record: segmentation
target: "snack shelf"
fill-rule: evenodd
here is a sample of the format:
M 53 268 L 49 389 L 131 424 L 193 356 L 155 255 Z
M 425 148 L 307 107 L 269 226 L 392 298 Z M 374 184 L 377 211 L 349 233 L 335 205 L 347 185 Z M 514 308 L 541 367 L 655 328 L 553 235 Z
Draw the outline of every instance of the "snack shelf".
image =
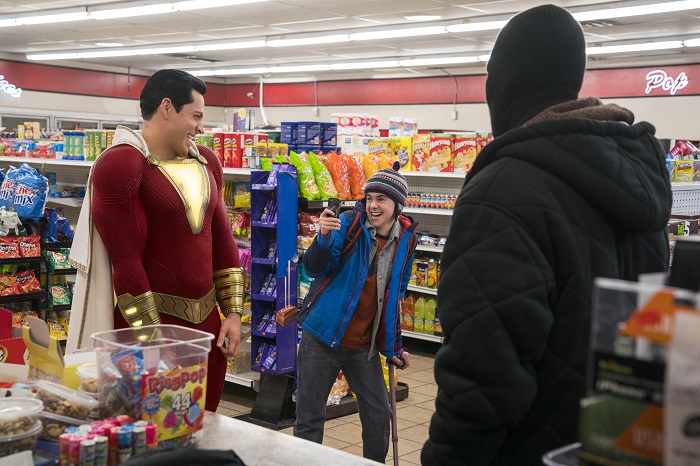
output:
M 269 228 L 273 229 L 277 227 L 276 223 L 257 221 L 253 221 L 251 226 L 258 227 Z
M 433 295 L 437 295 L 437 289 L 430 288 L 413 285 L 408 284 L 410 285 L 407 286 L 407 290 Z
M 251 185 L 251 189 L 253 189 L 261 191 L 275 191 L 276 189 L 276 185 L 260 184 L 255 184 Z
M 79 166 L 90 167 L 95 162 L 91 161 L 70 160 L 41 158 L 15 157 L 11 156 L 0 156 L 0 162 L 15 162 L 19 164 L 23 163 L 34 164 L 60 165 L 69 166 Z
M 256 264 L 271 265 L 275 265 L 276 263 L 276 259 L 274 258 L 252 258 L 252 263 Z
M 72 304 L 66 304 L 62 305 L 55 305 L 51 308 L 47 309 L 47 311 L 61 312 L 64 311 L 70 311 L 71 309 Z
M 245 175 L 250 176 L 251 172 L 251 169 L 245 168 L 223 168 L 223 171 L 224 175 Z
M 42 256 L 37 256 L 33 257 L 29 257 L 11 258 L 0 259 L 0 264 L 13 264 L 40 263 L 44 263 L 46 259 Z
M 264 338 L 274 339 L 276 335 L 276 332 L 265 332 L 258 330 L 253 329 L 251 332 L 253 336 Z
M 225 376 L 225 381 L 248 387 L 255 389 L 257 392 L 260 382 L 260 373 L 249 371 L 251 372 L 247 372 L 238 374 L 233 374 L 227 373 Z
M 251 295 L 252 299 L 263 301 L 274 302 L 276 301 L 276 295 L 271 295 L 255 294 L 255 293 Z
M 438 253 L 442 253 L 444 248 L 445 247 L 439 246 L 434 246 L 418 245 L 416 248 L 417 251 L 433 252 Z
M 400 173 L 407 177 L 418 177 L 441 178 L 445 178 L 464 179 L 467 174 L 465 173 L 443 172 L 433 172 L 411 171 L 401 171 Z
M 408 337 L 423 340 L 435 342 L 442 343 L 443 339 L 443 336 L 433 335 L 427 334 L 404 330 L 402 330 L 400 334 L 404 337 Z
M 68 268 L 66 269 L 56 269 L 52 271 L 48 270 L 47 275 L 59 276 L 66 275 L 73 275 L 77 274 L 77 269 L 75 268 Z
M 52 204 L 59 205 L 67 207 L 72 207 L 77 208 L 82 206 L 84 198 L 59 198 L 47 197 L 47 203 Z
M 323 209 L 328 207 L 328 200 L 315 200 L 311 201 L 303 198 L 299 198 L 299 207 L 304 210 L 315 209 Z M 341 202 L 341 208 L 354 208 L 357 201 L 355 200 L 346 200 Z
M 48 242 L 42 240 L 40 244 L 41 244 L 41 251 L 48 251 L 50 250 L 55 251 L 64 248 L 70 248 L 72 245 L 72 240 L 69 239 L 64 241 Z
M 403 213 L 416 214 L 436 215 L 449 216 L 453 216 L 453 209 L 446 209 L 424 208 L 407 207 L 403 209 Z
M 45 291 L 42 290 L 37 292 L 17 294 L 5 296 L 0 296 L 0 304 L 19 302 L 27 301 L 40 300 L 44 299 L 46 295 Z

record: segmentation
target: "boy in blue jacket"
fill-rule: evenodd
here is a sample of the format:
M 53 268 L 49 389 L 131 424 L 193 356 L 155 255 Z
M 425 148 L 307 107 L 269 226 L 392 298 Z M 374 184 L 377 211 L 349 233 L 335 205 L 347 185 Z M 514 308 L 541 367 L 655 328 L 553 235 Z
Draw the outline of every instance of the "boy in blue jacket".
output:
M 364 189 L 365 197 L 352 212 L 346 212 L 336 218 L 331 210 L 324 210 L 319 221 L 319 233 L 302 259 L 309 275 L 315 279 L 302 307 L 303 334 L 298 352 L 297 407 L 294 435 L 318 443 L 323 441 L 326 401 L 335 379 L 341 368 L 357 398 L 363 433 L 363 456 L 384 464 L 389 446 L 391 411 L 378 353 L 390 358 L 403 370 L 410 365 L 410 353 L 403 351 L 400 331 L 399 302 L 407 288 L 417 241 L 415 233 L 416 223 L 400 214 L 406 202 L 408 186 L 404 176 L 397 171 L 385 169 L 379 171 L 367 181 Z M 359 238 L 353 242 L 349 237 L 353 221 L 360 221 Z

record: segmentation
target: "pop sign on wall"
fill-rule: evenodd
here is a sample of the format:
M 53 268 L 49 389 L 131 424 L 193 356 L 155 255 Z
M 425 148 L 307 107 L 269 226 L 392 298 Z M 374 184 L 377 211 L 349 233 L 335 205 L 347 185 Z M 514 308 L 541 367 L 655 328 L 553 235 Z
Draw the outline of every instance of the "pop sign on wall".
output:
M 9 83 L 4 77 L 4 75 L 0 75 L 0 89 L 6 93 L 14 97 L 20 97 L 22 90 L 21 88 L 17 88 L 14 84 Z
M 670 95 L 675 95 L 680 90 L 688 86 L 689 80 L 685 72 L 680 72 L 677 77 L 670 76 L 663 70 L 658 69 L 649 72 L 646 76 L 647 83 L 645 93 L 648 94 L 654 89 L 659 88 L 670 93 Z

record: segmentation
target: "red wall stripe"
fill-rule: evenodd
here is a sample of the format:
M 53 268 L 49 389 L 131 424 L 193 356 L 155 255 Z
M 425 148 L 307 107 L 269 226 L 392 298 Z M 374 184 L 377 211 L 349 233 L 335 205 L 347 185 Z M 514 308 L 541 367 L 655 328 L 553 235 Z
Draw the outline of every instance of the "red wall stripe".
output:
M 330 81 L 317 82 L 318 106 L 369 105 L 451 104 L 455 97 L 455 79 L 446 77 L 362 80 Z M 10 83 L 27 90 L 133 99 L 137 99 L 147 78 L 116 73 L 68 68 L 48 65 L 0 60 L 0 72 Z M 667 83 L 672 87 L 682 72 L 687 78 L 687 85 L 675 91 L 675 96 L 700 95 L 700 64 L 669 66 L 590 70 L 586 72 L 581 96 L 597 96 L 602 98 L 660 96 L 671 96 L 671 91 L 660 86 L 651 88 L 647 94 L 647 74 L 658 69 L 667 76 Z M 259 89 L 254 83 L 224 85 L 209 82 L 206 103 L 211 106 L 249 107 L 258 105 Z M 287 84 L 264 84 L 264 104 L 271 107 L 280 106 L 311 106 L 317 104 L 314 95 L 314 83 L 291 83 Z M 455 76 L 457 84 L 457 103 L 485 103 L 485 75 Z M 256 92 L 252 100 L 245 95 L 252 91 Z

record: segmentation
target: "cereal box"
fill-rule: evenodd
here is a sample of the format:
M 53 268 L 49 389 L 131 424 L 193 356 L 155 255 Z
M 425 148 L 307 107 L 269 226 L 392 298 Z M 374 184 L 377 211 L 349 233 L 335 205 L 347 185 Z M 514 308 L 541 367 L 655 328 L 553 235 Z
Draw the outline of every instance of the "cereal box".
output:
M 693 175 L 694 162 L 691 160 L 675 160 L 674 182 L 691 182 Z
M 413 142 L 413 152 L 411 162 L 412 170 L 417 171 L 427 171 L 428 166 L 427 166 L 426 162 L 430 154 L 430 134 L 417 134 L 412 136 Z
M 386 138 L 375 138 L 369 140 L 368 145 L 368 154 L 377 157 L 388 157 L 390 153 L 389 143 Z
M 422 171 L 438 172 L 453 172 L 453 159 L 452 150 L 453 140 L 451 134 L 445 134 L 435 133 L 430 135 L 430 154 L 426 162 L 422 163 L 427 166 L 427 170 L 423 169 Z
M 413 149 L 413 138 L 410 136 L 403 136 L 399 137 L 393 137 L 389 139 L 390 157 L 390 162 L 393 166 L 393 161 L 398 161 L 400 165 L 400 171 L 406 171 L 411 170 L 411 160 Z
M 693 181 L 695 182 L 700 181 L 700 160 L 695 160 L 694 163 Z
M 468 173 L 471 169 L 479 151 L 478 143 L 476 133 L 468 133 L 455 135 L 454 142 L 454 157 L 453 168 L 455 173 Z

